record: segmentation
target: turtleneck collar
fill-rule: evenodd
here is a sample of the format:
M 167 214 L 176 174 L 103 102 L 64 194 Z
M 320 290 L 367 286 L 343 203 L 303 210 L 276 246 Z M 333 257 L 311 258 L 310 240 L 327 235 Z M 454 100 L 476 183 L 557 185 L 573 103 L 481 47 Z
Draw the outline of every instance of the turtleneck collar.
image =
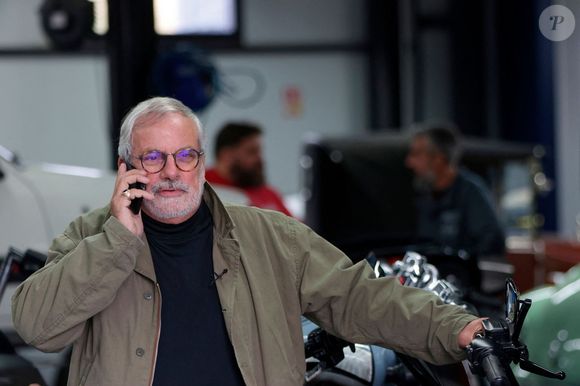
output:
M 206 203 L 202 200 L 199 208 L 195 214 L 187 220 L 178 224 L 169 224 L 160 222 L 152 218 L 143 212 L 141 214 L 144 226 L 144 229 L 148 239 L 162 240 L 167 243 L 176 244 L 180 244 L 196 238 L 208 228 L 212 226 L 212 216 Z

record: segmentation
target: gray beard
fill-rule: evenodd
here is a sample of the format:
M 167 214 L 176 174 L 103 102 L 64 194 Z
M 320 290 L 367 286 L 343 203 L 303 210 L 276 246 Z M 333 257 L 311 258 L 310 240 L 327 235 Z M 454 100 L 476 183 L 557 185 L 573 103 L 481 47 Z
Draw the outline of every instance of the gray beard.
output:
M 196 186 L 192 187 L 180 181 L 161 181 L 152 186 L 151 192 L 156 196 L 153 200 L 144 200 L 143 205 L 146 210 L 152 217 L 165 220 L 193 215 L 198 209 L 201 203 L 203 196 L 205 179 L 200 175 Z M 161 197 L 156 194 L 159 190 L 169 188 L 182 190 L 187 193 L 180 197 Z
M 429 193 L 433 191 L 433 186 L 434 178 L 432 178 L 432 176 L 421 177 L 415 176 L 413 180 L 413 186 L 416 191 L 420 193 Z

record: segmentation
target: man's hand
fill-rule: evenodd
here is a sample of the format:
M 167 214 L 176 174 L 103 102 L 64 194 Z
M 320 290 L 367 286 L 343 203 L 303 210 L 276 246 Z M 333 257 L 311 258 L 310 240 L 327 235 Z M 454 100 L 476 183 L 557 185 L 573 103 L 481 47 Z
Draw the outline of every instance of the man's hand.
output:
M 488 318 L 480 318 L 470 322 L 470 323 L 465 326 L 458 336 L 458 341 L 460 348 L 464 348 L 469 345 L 474 338 L 476 334 L 483 331 L 483 326 L 482 321 Z
M 135 169 L 127 171 L 126 163 L 122 162 L 120 163 L 112 198 L 110 203 L 112 215 L 118 219 L 124 226 L 137 236 L 143 235 L 143 225 L 140 212 L 135 215 L 129 208 L 132 199 L 139 197 L 150 200 L 154 198 L 153 194 L 144 190 L 138 189 L 129 189 L 129 185 L 138 182 L 146 184 L 150 181 L 146 176 L 147 173 L 143 170 Z

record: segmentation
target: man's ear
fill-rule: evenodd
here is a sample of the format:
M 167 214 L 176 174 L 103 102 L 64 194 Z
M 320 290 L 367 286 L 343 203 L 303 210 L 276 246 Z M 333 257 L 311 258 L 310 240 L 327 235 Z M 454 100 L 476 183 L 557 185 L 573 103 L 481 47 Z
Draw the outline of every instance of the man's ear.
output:
M 117 167 L 118 167 L 122 164 L 120 163 L 125 163 L 124 159 L 123 159 L 120 157 L 118 157 L 117 162 Z

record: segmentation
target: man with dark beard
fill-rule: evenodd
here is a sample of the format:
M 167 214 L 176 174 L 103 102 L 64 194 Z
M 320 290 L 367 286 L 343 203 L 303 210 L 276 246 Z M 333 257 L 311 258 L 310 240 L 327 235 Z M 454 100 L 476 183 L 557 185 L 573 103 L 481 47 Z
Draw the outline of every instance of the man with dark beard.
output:
M 416 132 L 411 142 L 410 150 L 405 161 L 406 165 L 415 175 L 415 185 L 418 195 L 417 201 L 418 223 L 418 241 L 450 249 L 456 252 L 464 251 L 475 258 L 483 256 L 500 256 L 504 253 L 505 245 L 504 233 L 495 212 L 490 193 L 481 178 L 459 167 L 460 149 L 459 135 L 455 129 L 449 126 L 430 126 Z
M 214 152 L 216 161 L 214 168 L 206 170 L 206 180 L 211 184 L 237 188 L 243 190 L 249 200 L 250 205 L 265 209 L 277 210 L 287 215 L 291 215 L 289 211 L 285 206 L 279 193 L 265 183 L 263 165 L 261 136 L 263 131 L 257 126 L 249 123 L 237 122 L 232 122 L 225 125 L 219 132 L 215 143 Z

